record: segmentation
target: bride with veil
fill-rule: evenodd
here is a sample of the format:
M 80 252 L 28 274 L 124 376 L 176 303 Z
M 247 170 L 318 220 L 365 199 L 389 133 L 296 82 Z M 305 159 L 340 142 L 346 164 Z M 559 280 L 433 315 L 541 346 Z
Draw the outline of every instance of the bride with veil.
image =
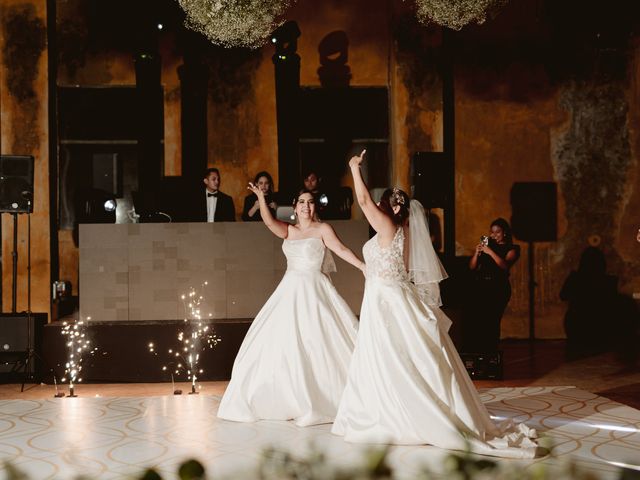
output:
M 533 458 L 536 453 L 535 432 L 524 425 L 510 422 L 495 425 L 480 399 L 447 332 L 452 323 L 441 310 L 438 282 L 446 278 L 446 273 L 432 247 L 422 206 L 418 201 L 409 199 L 405 192 L 395 189 L 385 191 L 378 206 L 374 203 L 362 178 L 360 167 L 365 151 L 349 161 L 359 205 L 377 234 L 362 247 L 366 265 L 366 282 L 361 311 L 359 332 L 349 370 L 347 384 L 339 405 L 332 432 L 356 443 L 427 444 L 454 450 L 469 450 L 481 454 L 517 458 Z

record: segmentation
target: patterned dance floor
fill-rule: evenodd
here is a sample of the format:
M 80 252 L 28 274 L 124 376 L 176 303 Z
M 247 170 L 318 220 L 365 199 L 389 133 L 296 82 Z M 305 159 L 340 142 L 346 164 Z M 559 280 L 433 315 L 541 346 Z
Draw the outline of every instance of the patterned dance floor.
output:
M 33 478 L 72 478 L 82 474 L 97 478 L 120 478 L 141 472 L 143 468 L 153 466 L 166 478 L 175 478 L 177 465 L 188 458 L 196 458 L 206 466 L 209 478 L 228 476 L 250 478 L 263 450 L 270 445 L 280 447 L 302 455 L 312 444 L 326 453 L 331 463 L 343 466 L 363 461 L 364 446 L 348 444 L 330 433 L 330 424 L 300 429 L 290 422 L 263 422 L 244 424 L 222 421 L 215 417 L 220 398 L 205 391 L 198 395 L 106 398 L 52 398 L 36 400 L 0 400 L 0 460 L 9 462 Z M 617 466 L 624 464 L 640 471 L 640 411 L 574 387 L 525 387 L 481 390 L 482 398 L 492 415 L 498 418 L 511 417 L 538 429 L 554 446 L 553 455 L 528 461 L 503 460 L 532 468 L 541 461 L 554 470 L 565 459 L 572 459 L 581 468 L 603 479 L 617 478 Z M 436 472 L 441 459 L 449 452 L 428 446 L 413 447 L 393 447 L 389 459 L 399 478 L 412 478 L 425 466 Z

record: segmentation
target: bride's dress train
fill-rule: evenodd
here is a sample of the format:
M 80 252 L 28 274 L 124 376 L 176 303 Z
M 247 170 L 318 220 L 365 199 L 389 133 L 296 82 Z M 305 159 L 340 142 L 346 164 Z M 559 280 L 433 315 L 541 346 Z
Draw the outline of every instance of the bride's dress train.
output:
M 534 458 L 537 445 L 530 439 L 536 436 L 534 431 L 521 424 L 506 423 L 496 426 L 482 403 L 447 332 L 451 322 L 439 308 L 426 305 L 420 298 L 414 286 L 408 279 L 403 262 L 404 232 L 399 227 L 390 247 L 380 248 L 377 235 L 365 244 L 363 251 L 367 267 L 367 278 L 361 312 L 359 332 L 346 386 L 332 431 L 350 442 L 404 444 L 429 444 L 448 449 L 473 451 L 480 454 L 521 458 Z
M 231 379 L 218 410 L 218 418 L 243 422 L 262 420 L 293 420 L 300 426 L 333 422 L 346 380 L 348 368 L 356 337 L 357 319 L 322 269 L 326 245 L 318 238 L 283 241 L 283 250 L 287 259 L 287 270 L 281 282 L 255 318 L 242 344 L 234 364 Z

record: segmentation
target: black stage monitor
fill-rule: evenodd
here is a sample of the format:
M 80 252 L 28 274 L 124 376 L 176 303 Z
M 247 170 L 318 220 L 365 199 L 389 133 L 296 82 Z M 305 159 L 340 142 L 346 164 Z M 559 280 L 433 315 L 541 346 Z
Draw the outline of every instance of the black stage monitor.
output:
M 3 155 L 0 158 L 0 212 L 5 213 L 33 213 L 34 181 L 34 160 L 33 156 Z

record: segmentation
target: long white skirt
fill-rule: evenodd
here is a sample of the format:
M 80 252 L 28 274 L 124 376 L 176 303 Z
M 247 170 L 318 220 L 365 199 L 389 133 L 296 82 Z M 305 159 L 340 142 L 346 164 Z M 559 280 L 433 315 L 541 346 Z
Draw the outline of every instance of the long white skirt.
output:
M 235 361 L 230 382 L 219 407 L 218 417 L 239 422 L 251 422 L 263 419 L 274 420 L 293 420 L 300 426 L 333 422 L 346 381 L 348 368 L 355 342 L 357 327 L 357 319 L 326 275 L 316 271 L 296 271 L 288 270 L 277 288 L 255 318 L 243 342 Z
M 350 442 L 403 444 L 407 445 L 428 444 L 454 450 L 470 450 L 480 454 L 529 459 L 535 455 L 537 445 L 531 439 L 536 433 L 522 424 L 495 425 L 481 401 L 447 332 L 451 322 L 439 308 L 432 308 L 421 302 L 412 284 L 403 282 L 387 282 L 376 279 L 367 279 L 361 312 L 359 332 L 346 387 L 332 431 Z

